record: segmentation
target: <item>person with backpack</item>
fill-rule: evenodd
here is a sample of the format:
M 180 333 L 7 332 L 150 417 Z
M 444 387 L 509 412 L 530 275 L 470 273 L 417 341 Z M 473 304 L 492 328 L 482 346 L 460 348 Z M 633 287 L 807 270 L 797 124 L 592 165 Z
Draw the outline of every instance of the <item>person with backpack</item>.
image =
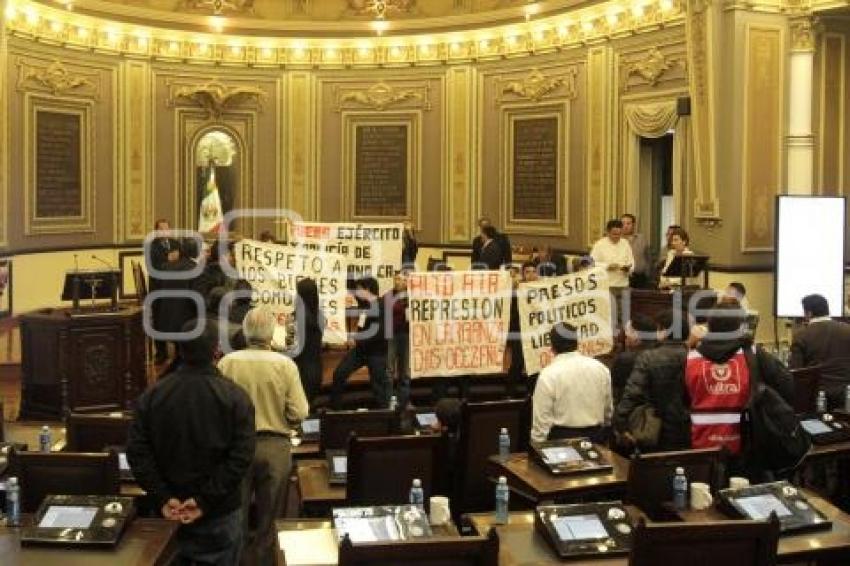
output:
M 766 448 L 745 440 L 745 434 L 765 434 L 764 428 L 771 425 L 762 421 L 748 423 L 759 430 L 745 431 L 742 425 L 755 393 L 766 387 L 776 393 L 769 402 L 774 405 L 773 409 L 784 409 L 783 404 L 790 404 L 793 394 L 792 376 L 777 358 L 756 347 L 744 331 L 746 314 L 737 301 L 728 301 L 716 305 L 708 314 L 708 332 L 696 348 L 689 352 L 685 365 L 685 391 L 689 404 L 691 449 L 722 447 L 729 452 L 728 472 L 732 475 L 743 475 L 758 480 L 763 473 L 774 467 L 771 462 L 754 452 Z

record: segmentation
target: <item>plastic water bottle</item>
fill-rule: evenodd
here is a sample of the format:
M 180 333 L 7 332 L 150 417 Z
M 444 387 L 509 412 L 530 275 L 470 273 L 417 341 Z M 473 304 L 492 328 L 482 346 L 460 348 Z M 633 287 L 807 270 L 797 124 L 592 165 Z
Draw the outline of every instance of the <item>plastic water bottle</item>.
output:
M 7 524 L 11 526 L 16 526 L 20 525 L 20 488 L 17 477 L 9 477 L 6 482 L 6 508 Z
M 424 491 L 422 487 L 421 480 L 417 478 L 413 480 L 411 490 L 410 488 L 409 500 L 410 504 L 415 505 L 421 509 L 424 509 Z
M 687 509 L 687 503 L 688 481 L 686 476 L 682 467 L 677 467 L 675 471 L 675 475 L 673 479 L 673 503 L 676 510 L 683 510 Z
M 389 408 L 392 411 L 396 411 L 398 407 L 398 402 L 397 397 L 394 395 L 390 397 Z
M 850 413 L 850 385 L 848 385 L 845 390 L 845 412 Z
M 822 414 L 827 412 L 827 401 L 826 394 L 824 390 L 819 390 L 817 394 L 816 403 L 816 413 Z
M 39 436 L 39 448 L 41 452 L 50 452 L 52 443 L 51 440 L 51 433 L 48 425 L 44 425 L 41 429 Z
M 510 492 L 507 484 L 507 480 L 505 476 L 500 476 L 497 483 L 495 493 L 495 523 L 500 524 L 507 524 L 508 522 L 509 496 Z
M 500 460 L 505 461 L 508 459 L 510 452 L 510 437 L 507 428 L 502 428 L 499 435 L 499 456 Z

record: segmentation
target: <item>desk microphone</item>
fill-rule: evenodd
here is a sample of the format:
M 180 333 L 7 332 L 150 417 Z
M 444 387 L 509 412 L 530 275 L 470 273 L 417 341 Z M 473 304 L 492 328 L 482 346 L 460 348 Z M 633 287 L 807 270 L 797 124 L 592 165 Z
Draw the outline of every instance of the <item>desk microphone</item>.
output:
M 110 263 L 103 259 L 93 254 L 92 253 L 91 258 L 105 265 L 110 271 L 114 271 L 115 269 Z

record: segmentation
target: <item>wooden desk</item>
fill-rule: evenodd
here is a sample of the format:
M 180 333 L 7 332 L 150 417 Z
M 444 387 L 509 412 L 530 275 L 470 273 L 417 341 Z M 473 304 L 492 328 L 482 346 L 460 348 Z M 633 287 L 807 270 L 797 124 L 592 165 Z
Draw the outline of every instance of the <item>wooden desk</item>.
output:
M 326 460 L 302 460 L 297 463 L 298 490 L 301 503 L 301 511 L 303 515 L 315 517 L 324 516 L 329 516 L 331 507 L 344 505 L 346 500 L 346 490 L 344 486 L 330 486 L 329 481 L 329 472 Z
M 839 509 L 808 490 L 804 490 L 806 496 L 814 507 L 821 511 L 833 523 L 832 530 L 818 531 L 792 535 L 780 536 L 777 555 L 779 563 L 788 563 L 843 559 L 839 563 L 846 564 L 850 563 L 850 517 Z M 704 511 L 681 511 L 676 513 L 686 522 L 719 521 L 730 519 L 715 507 Z
M 145 519 L 137 518 L 131 523 L 120 542 L 114 549 L 70 549 L 62 547 L 21 547 L 19 551 L 18 562 L 9 562 L 18 566 L 112 566 L 116 565 L 129 566 L 168 565 L 177 554 L 176 533 L 179 527 L 178 523 L 161 519 Z M 0 549 L 4 549 L 7 538 L 14 539 L 13 545 L 20 547 L 18 529 L 0 528 Z
M 511 512 L 507 525 L 494 525 L 494 513 L 478 513 L 466 515 L 465 518 L 479 535 L 486 535 L 491 527 L 495 527 L 499 538 L 499 566 L 563 566 L 564 562 L 557 556 L 549 543 L 534 528 L 534 512 Z M 596 566 L 624 566 L 628 564 L 628 555 L 609 559 L 594 559 L 581 562 L 571 561 L 572 564 L 592 564 Z M 634 523 L 643 515 L 635 507 L 625 506 Z
M 312 441 L 310 442 L 303 442 L 296 446 L 292 446 L 291 453 L 293 460 L 301 460 L 309 458 L 316 458 L 321 454 L 318 441 Z
M 494 481 L 501 475 L 506 477 L 511 490 L 535 504 L 545 501 L 566 502 L 582 500 L 610 498 L 617 499 L 622 498 L 625 490 L 629 467 L 629 461 L 604 447 L 597 447 L 598 451 L 612 462 L 613 468 L 612 473 L 594 473 L 559 476 L 554 475 L 542 467 L 530 457 L 528 453 L 515 453 L 510 455 L 507 461 L 503 463 L 496 455 L 490 458 L 485 472 L 490 479 Z
M 285 532 L 290 535 L 289 542 L 293 544 L 306 545 L 311 545 L 311 550 L 315 551 L 309 558 L 317 562 L 310 562 L 323 566 L 337 565 L 338 555 L 338 545 L 332 521 L 321 519 L 306 520 L 302 519 L 284 519 L 276 521 L 276 530 L 279 534 Z M 461 536 L 454 523 L 443 526 L 432 526 L 432 531 L 435 537 L 442 538 L 451 538 Z M 276 566 L 286 566 L 285 552 L 278 538 Z M 332 540 L 334 548 L 328 548 Z M 293 535 L 296 531 L 303 536 Z

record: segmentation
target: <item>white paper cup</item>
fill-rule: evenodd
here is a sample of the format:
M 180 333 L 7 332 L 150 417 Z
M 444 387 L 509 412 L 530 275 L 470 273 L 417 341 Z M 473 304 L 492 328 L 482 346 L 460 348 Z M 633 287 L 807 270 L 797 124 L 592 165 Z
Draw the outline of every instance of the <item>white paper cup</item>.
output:
M 439 526 L 448 524 L 451 519 L 451 515 L 448 497 L 440 496 L 432 496 L 429 501 L 430 505 L 430 524 L 434 526 Z
M 747 487 L 751 484 L 748 479 L 743 477 L 729 477 L 729 488 L 738 489 Z
M 713 500 L 710 490 L 710 486 L 708 484 L 697 482 L 690 483 L 690 503 L 691 509 L 699 511 L 711 507 Z

